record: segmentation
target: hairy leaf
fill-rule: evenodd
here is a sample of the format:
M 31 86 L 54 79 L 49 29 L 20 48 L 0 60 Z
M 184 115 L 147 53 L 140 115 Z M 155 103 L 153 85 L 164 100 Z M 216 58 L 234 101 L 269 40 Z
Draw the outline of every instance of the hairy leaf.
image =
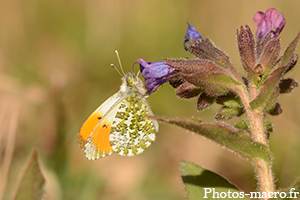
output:
M 271 115 L 278 115 L 282 114 L 283 111 L 279 103 L 276 103 L 274 107 L 267 112 Z
M 204 91 L 205 89 L 205 85 L 210 85 L 223 88 L 226 89 L 230 89 L 234 90 L 237 85 L 242 85 L 242 83 L 240 83 L 234 79 L 230 76 L 222 72 L 215 70 L 217 69 L 212 69 L 212 71 L 208 72 L 200 72 L 193 74 L 188 74 L 180 73 L 181 76 L 187 81 L 195 85 L 196 86 L 201 87 Z
M 242 59 L 244 58 L 241 58 L 241 62 L 242 62 L 244 67 L 248 74 L 248 79 L 244 78 L 243 79 L 245 85 L 248 85 L 249 82 L 251 82 L 255 85 L 258 85 L 260 79 L 258 75 L 256 74 L 260 72 L 256 71 L 258 70 L 254 71 L 255 70 L 257 66 L 253 69 Z M 246 83 L 248 84 L 245 84 Z
M 253 70 L 256 65 L 255 48 L 255 44 L 254 37 L 249 27 L 247 25 L 245 30 L 242 26 L 240 29 L 240 34 L 237 30 L 237 39 L 239 51 L 242 63 L 245 70 L 249 73 L 253 72 Z
M 285 70 L 285 75 L 287 73 L 294 68 L 294 67 L 297 63 L 299 56 L 299 55 L 294 53 L 291 59 L 291 62 L 288 63 L 288 66 L 286 72 Z M 277 62 L 281 62 L 279 61 L 284 57 L 282 56 L 280 60 Z
M 237 188 L 231 183 L 224 178 L 191 162 L 189 161 L 181 161 L 180 166 L 181 176 L 186 190 L 186 194 L 189 200 L 210 199 L 219 199 L 218 195 L 226 193 L 226 198 L 241 197 L 237 199 L 249 199 L 244 194 L 244 197 Z
M 280 66 L 284 66 L 291 62 L 292 59 L 294 54 L 294 51 L 297 45 L 298 41 L 300 38 L 300 33 L 298 33 L 298 35 L 296 37 L 289 45 L 286 49 L 283 55 Z
M 176 74 L 175 74 L 171 77 L 171 81 L 170 79 L 169 83 L 173 88 L 178 88 L 178 87 L 186 82 L 180 75 Z
M 271 121 L 267 119 L 265 119 L 264 122 L 264 127 L 265 133 L 270 134 L 272 131 L 273 133 L 273 125 Z
M 172 67 L 183 74 L 196 74 L 200 72 L 208 73 L 215 72 L 223 74 L 229 76 L 233 78 L 233 76 L 230 71 L 224 68 L 223 68 L 212 61 L 204 59 L 195 59 L 191 60 L 183 59 L 169 59 L 171 60 L 166 60 L 166 64 Z
M 217 113 L 215 117 L 215 119 L 220 120 L 228 120 L 235 116 L 240 116 L 243 112 L 243 108 L 235 107 L 231 107 L 223 106 Z
M 288 64 L 284 66 L 282 66 L 276 69 L 270 74 L 268 76 L 264 83 L 261 86 L 259 95 L 251 102 L 250 103 L 251 108 L 255 110 L 256 109 L 264 109 L 271 97 L 275 90 L 278 86 L 280 80 L 284 74 L 285 71 L 287 70 Z
M 210 60 L 223 67 L 224 68 L 228 69 L 231 71 L 236 71 L 236 70 L 232 64 L 229 57 L 222 51 L 216 47 L 214 45 L 207 37 L 205 40 L 198 40 L 189 47 L 191 53 L 192 53 L 197 57 L 201 59 Z
M 273 110 L 277 103 L 278 98 L 280 94 L 279 89 L 280 88 L 275 88 L 274 92 L 273 93 L 270 98 L 270 99 L 267 103 L 265 107 L 265 111 L 268 112 L 271 110 Z
M 214 103 L 215 99 L 215 97 L 213 96 L 208 96 L 206 93 L 202 93 L 199 97 L 197 103 L 197 108 L 198 110 L 202 110 L 208 107 Z
M 279 55 L 281 49 L 280 42 L 280 38 L 274 38 L 276 39 L 272 39 L 266 46 L 261 56 L 261 58 L 259 62 L 263 68 L 264 69 L 265 69 L 264 71 L 269 68 L 273 67 L 273 66 Z
M 256 55 L 258 60 L 260 59 L 262 54 L 263 54 L 263 52 L 267 45 L 272 39 L 273 37 L 273 33 L 270 31 L 264 38 L 261 33 L 260 35 L 259 33 L 259 36 L 257 38 L 255 47 L 256 51 Z
M 236 80 L 231 72 L 209 60 L 198 59 L 194 60 L 176 59 L 174 60 L 167 60 L 165 64 L 172 66 L 180 77 L 186 81 L 190 83 L 204 91 L 207 95 L 212 96 L 216 96 L 227 93 L 232 89 L 235 89 L 237 85 L 244 85 Z
M 216 102 L 217 103 L 222 105 L 226 105 L 228 107 L 239 108 L 243 107 L 242 103 L 238 95 L 234 93 L 230 92 L 230 93 L 223 95 L 217 97 Z
M 282 94 L 286 94 L 292 92 L 294 88 L 299 86 L 298 82 L 296 80 L 289 78 L 288 79 L 284 79 L 280 81 L 279 85 L 280 93 Z
M 176 118 L 161 117 L 157 116 L 151 116 L 149 118 L 168 123 L 173 124 L 194 132 L 207 138 L 219 144 L 229 150 L 233 151 L 243 158 L 247 158 L 251 160 L 256 158 L 264 160 L 270 166 L 271 158 L 270 153 L 267 147 L 261 143 L 255 142 L 250 137 L 248 132 L 235 128 L 230 125 L 223 123 L 205 124 L 201 124 L 193 118 L 184 119 Z
M 199 95 L 202 91 L 200 88 L 198 88 L 194 85 L 187 82 L 186 82 L 179 86 L 179 87 L 176 92 L 176 95 L 181 98 L 191 98 Z
M 248 121 L 244 119 L 243 119 L 239 121 L 235 124 L 236 129 L 237 128 L 243 130 L 250 133 L 251 131 L 251 130 L 250 126 L 249 121 Z

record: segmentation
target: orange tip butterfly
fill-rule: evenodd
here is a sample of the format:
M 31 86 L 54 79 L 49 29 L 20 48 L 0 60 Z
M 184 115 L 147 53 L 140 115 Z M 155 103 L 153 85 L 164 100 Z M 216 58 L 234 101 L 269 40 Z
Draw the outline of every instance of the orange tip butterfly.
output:
M 83 124 L 78 134 L 78 142 L 82 151 L 83 149 L 88 160 L 95 160 L 110 155 L 115 152 L 123 156 L 133 156 L 142 153 L 154 141 L 156 136 L 155 133 L 158 132 L 158 121 L 147 119 L 146 115 L 153 115 L 153 114 L 146 100 L 147 97 L 143 82 L 132 72 L 125 74 L 122 67 L 117 50 L 116 52 L 123 75 L 115 68 L 123 77 L 122 80 L 122 85 L 120 86 L 120 90 L 109 98 L 94 111 Z

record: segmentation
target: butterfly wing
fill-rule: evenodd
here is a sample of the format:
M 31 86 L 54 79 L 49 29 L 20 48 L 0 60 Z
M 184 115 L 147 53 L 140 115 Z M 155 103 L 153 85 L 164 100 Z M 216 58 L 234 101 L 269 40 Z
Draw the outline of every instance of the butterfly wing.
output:
M 155 134 L 158 130 L 158 125 L 157 121 L 149 120 L 145 115 L 153 115 L 144 95 L 145 91 L 143 88 L 143 84 L 141 80 L 131 73 L 127 73 L 124 79 L 119 92 L 118 92 L 107 100 L 98 108 L 93 112 L 83 125 L 78 135 L 78 141 L 81 148 L 85 151 L 86 157 L 90 160 L 94 160 L 111 154 L 116 152 L 124 156 L 132 156 L 143 152 L 155 139 Z
M 113 151 L 123 156 L 131 156 L 142 153 L 146 148 L 150 146 L 155 139 L 155 133 L 158 132 L 158 125 L 157 121 L 153 121 L 148 119 L 145 115 L 153 115 L 153 114 L 147 102 L 145 97 L 141 96 L 127 96 L 121 101 L 115 116 L 114 122 L 111 126 L 111 132 L 109 138 Z
M 85 151 L 86 157 L 90 160 L 94 160 L 99 158 L 104 157 L 113 153 L 113 150 L 111 146 L 109 141 L 109 137 L 111 130 L 111 125 L 113 121 L 114 116 L 117 110 L 114 109 L 120 100 L 120 91 L 109 98 L 94 111 L 83 124 L 78 134 L 78 142 L 81 148 Z

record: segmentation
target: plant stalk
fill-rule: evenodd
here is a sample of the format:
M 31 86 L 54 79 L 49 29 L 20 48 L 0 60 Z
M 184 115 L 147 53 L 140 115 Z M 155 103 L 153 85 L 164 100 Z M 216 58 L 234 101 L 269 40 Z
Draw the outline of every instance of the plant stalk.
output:
M 250 89 L 250 94 L 248 94 L 247 90 L 244 88 L 240 87 L 236 91 L 240 97 L 243 103 L 249 122 L 251 130 L 251 137 L 252 137 L 254 141 L 259 142 L 265 145 L 268 149 L 270 151 L 265 135 L 264 128 L 264 123 L 263 125 L 264 117 L 263 110 L 259 109 L 260 110 L 252 110 L 251 106 L 250 105 L 251 100 L 255 98 L 256 94 L 256 92 L 251 91 L 253 88 Z M 262 193 L 269 194 L 270 192 L 274 192 L 274 183 L 272 173 L 271 164 L 273 163 L 268 163 L 264 160 L 260 159 L 254 159 L 252 161 L 254 165 L 257 176 L 259 186 L 261 194 Z M 264 200 L 266 200 L 269 198 L 264 198 Z M 272 160 L 272 158 L 269 159 Z

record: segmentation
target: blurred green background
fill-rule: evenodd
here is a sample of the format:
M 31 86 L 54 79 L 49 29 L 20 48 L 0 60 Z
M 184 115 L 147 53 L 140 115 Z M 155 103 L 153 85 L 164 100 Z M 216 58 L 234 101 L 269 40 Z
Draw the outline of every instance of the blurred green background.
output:
M 283 49 L 287 46 L 300 30 L 300 1 L 263 1 L 217 0 L 209 1 L 155 0 L 149 1 L 127 0 L 79 0 L 75 1 L 67 0 L 11 0 L 1 2 L 0 13 L 0 124 L 1 170 L 5 172 L 3 147 L 14 149 L 7 171 L 0 184 L 5 185 L 3 199 L 10 199 L 14 194 L 19 177 L 33 148 L 38 150 L 43 172 L 47 180 L 47 200 L 71 199 L 101 199 L 105 200 L 126 199 L 130 200 L 167 199 L 181 200 L 185 199 L 178 166 L 180 160 L 189 160 L 220 174 L 247 192 L 255 190 L 256 186 L 253 177 L 253 170 L 250 164 L 209 141 L 182 129 L 161 123 L 157 139 L 143 154 L 128 158 L 114 155 L 92 162 L 87 160 L 77 143 L 77 134 L 82 124 L 92 111 L 111 95 L 119 90 L 120 76 L 109 64 L 118 65 L 114 50 L 118 49 L 125 72 L 131 71 L 137 58 L 143 58 L 148 61 L 160 61 L 165 58 L 194 57 L 183 49 L 183 42 L 188 22 L 196 27 L 203 37 L 209 37 L 214 43 L 228 54 L 238 69 L 244 74 L 239 60 L 236 42 L 236 29 L 247 24 L 256 32 L 252 17 L 258 11 L 266 11 L 271 6 L 284 13 L 287 23 L 281 35 Z M 299 99 L 300 91 L 297 87 L 292 94 L 278 99 L 284 110 L 282 115 L 275 117 L 269 117 L 274 123 L 275 132 L 271 134 L 270 144 L 274 155 L 274 170 L 277 187 L 288 187 L 300 174 L 300 131 Z M 196 112 L 196 100 L 181 100 L 176 97 L 174 90 L 166 83 L 160 90 L 151 95 L 148 99 L 154 113 L 158 115 L 199 117 L 206 122 L 213 122 L 215 113 L 219 107 L 215 105 L 209 109 L 201 112 Z M 287 76 L 300 80 L 299 63 Z

